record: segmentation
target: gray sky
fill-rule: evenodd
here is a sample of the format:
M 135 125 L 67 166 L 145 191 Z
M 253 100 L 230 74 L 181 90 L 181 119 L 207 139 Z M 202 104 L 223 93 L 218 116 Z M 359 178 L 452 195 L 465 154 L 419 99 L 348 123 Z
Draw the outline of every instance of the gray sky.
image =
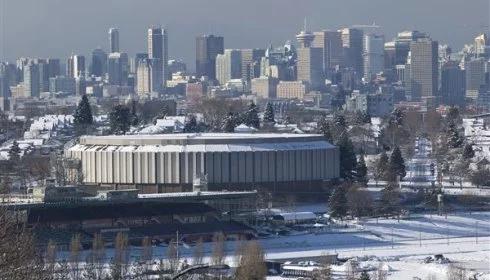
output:
M 0 8 L 5 11 L 5 17 L 2 24 L 5 30 L 0 48 L 0 59 L 3 49 L 6 58 L 11 61 L 20 56 L 66 58 L 71 52 L 87 54 L 96 47 L 108 48 L 108 40 L 107 29 L 113 26 L 120 29 L 121 49 L 131 55 L 137 52 L 146 50 L 146 29 L 151 25 L 164 25 L 169 29 L 170 57 L 183 59 L 194 69 L 195 45 L 194 37 L 199 34 L 212 33 L 225 36 L 225 48 L 241 48 L 264 47 L 271 43 L 282 44 L 287 40 L 293 40 L 295 34 L 302 28 L 304 16 L 308 18 L 310 29 L 332 29 L 353 24 L 370 24 L 374 22 L 383 27 L 379 30 L 385 34 L 388 41 L 399 31 L 413 29 L 427 32 L 435 39 L 449 44 L 455 49 L 459 49 L 479 32 L 488 31 L 490 8 L 490 0 L 0 0 L 4 6 Z

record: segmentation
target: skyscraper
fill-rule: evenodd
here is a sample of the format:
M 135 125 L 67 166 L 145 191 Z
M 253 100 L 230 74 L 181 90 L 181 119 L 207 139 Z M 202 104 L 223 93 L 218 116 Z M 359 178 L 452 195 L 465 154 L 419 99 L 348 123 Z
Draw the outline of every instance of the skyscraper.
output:
M 148 59 L 140 59 L 137 65 L 137 86 L 136 93 L 139 95 L 146 94 L 151 92 L 151 81 L 150 60 Z
M 377 34 L 366 34 L 364 37 L 364 51 L 363 55 L 364 61 L 364 78 L 368 80 L 372 79 L 376 75 L 384 70 L 384 36 Z
M 359 29 L 351 28 L 344 28 L 340 30 L 342 35 L 341 35 L 344 53 L 344 62 L 346 67 L 353 68 L 359 77 L 363 77 L 363 31 Z
M 343 55 L 341 33 L 337 31 L 324 30 L 319 32 L 314 32 L 314 39 L 312 45 L 314 47 L 323 49 L 323 68 L 325 77 L 330 77 L 330 74 L 335 67 L 342 65 Z
M 52 78 L 61 75 L 61 69 L 60 60 L 58 59 L 52 58 L 47 59 L 48 69 L 49 75 L 48 73 L 49 78 Z
M 477 99 L 480 89 L 486 85 L 485 72 L 485 58 L 478 58 L 466 62 L 464 68 L 465 66 L 466 78 L 466 98 L 470 99 L 474 101 Z
M 116 28 L 110 28 L 108 33 L 109 33 L 110 52 L 113 53 L 118 52 L 120 51 L 119 42 L 119 30 Z
M 396 65 L 404 65 L 407 63 L 407 59 L 410 49 L 410 43 L 422 38 L 428 38 L 427 34 L 417 31 L 404 31 L 399 33 L 398 33 L 396 38 L 391 42 L 387 42 L 385 45 L 385 68 L 392 70 L 396 68 Z
M 197 77 L 207 76 L 209 79 L 214 80 L 216 79 L 216 58 L 218 54 L 224 54 L 224 41 L 223 37 L 219 36 L 209 35 L 204 35 L 196 37 L 196 73 Z
M 114 52 L 109 55 L 108 60 L 108 83 L 111 85 L 118 85 L 120 86 L 127 85 L 128 74 L 129 66 L 128 57 L 126 53 L 122 53 Z
M 433 41 L 429 38 L 423 38 L 416 41 L 411 42 L 410 47 L 410 92 L 406 95 L 409 95 L 412 101 L 417 100 L 435 97 L 437 95 L 438 85 L 438 41 Z
M 488 38 L 488 35 L 483 33 L 478 36 L 474 39 L 475 53 L 477 57 L 486 57 L 486 58 L 490 57 L 490 38 Z
M 303 29 L 296 37 L 300 45 L 300 46 L 297 50 L 297 80 L 307 82 L 312 90 L 319 90 L 322 88 L 323 80 L 323 48 L 311 47 L 315 36 L 310 32 Z
M 41 89 L 40 88 L 40 80 L 39 65 L 32 60 L 30 60 L 24 67 L 23 73 L 24 79 L 24 93 L 26 97 L 39 97 Z
M 151 60 L 151 65 L 152 77 L 154 77 L 151 82 L 152 86 L 151 85 L 152 92 L 161 92 L 162 87 L 166 86 L 166 82 L 168 79 L 168 39 L 167 30 L 160 28 L 149 28 L 148 31 L 148 56 Z
M 464 71 L 460 69 L 459 64 L 453 61 L 448 61 L 442 66 L 441 77 L 441 97 L 444 104 L 454 106 L 464 106 L 465 96 L 465 78 Z
M 105 51 L 99 48 L 98 48 L 94 50 L 93 49 L 92 55 L 91 74 L 97 77 L 101 77 L 104 76 L 107 71 L 107 55 Z
M 261 58 L 265 55 L 265 49 L 242 49 L 241 52 L 242 80 L 249 82 L 254 78 L 260 76 L 260 62 Z
M 226 49 L 223 54 L 218 54 L 216 58 L 216 78 L 221 85 L 226 84 L 229 80 L 236 79 L 241 79 L 242 77 L 241 55 L 241 51 L 236 49 Z
M 73 55 L 69 57 L 67 64 L 67 74 L 69 77 L 78 78 L 83 76 L 84 77 L 86 72 L 85 63 L 85 57 L 81 55 Z

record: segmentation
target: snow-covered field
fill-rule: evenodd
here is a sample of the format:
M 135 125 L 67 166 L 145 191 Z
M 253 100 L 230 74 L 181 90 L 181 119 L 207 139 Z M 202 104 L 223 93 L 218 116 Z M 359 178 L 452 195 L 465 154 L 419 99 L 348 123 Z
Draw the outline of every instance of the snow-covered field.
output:
M 423 261 L 426 257 L 441 253 L 457 266 L 465 267 L 471 273 L 478 273 L 481 279 L 490 279 L 490 213 L 464 213 L 445 216 L 422 215 L 416 216 L 409 220 L 378 220 L 372 219 L 364 221 L 358 223 L 357 227 L 365 232 L 316 235 L 306 235 L 264 240 L 263 243 L 268 259 L 275 260 L 302 258 L 308 259 L 327 253 L 338 253 L 340 258 L 358 257 L 361 269 L 369 270 L 378 267 L 381 262 L 388 269 L 388 279 L 412 279 L 417 276 L 424 280 L 429 276 L 433 276 L 437 279 L 446 279 L 446 272 L 449 264 L 430 263 L 426 265 Z M 332 270 L 337 279 L 343 279 L 345 266 L 332 266 Z M 270 279 L 280 279 L 280 277 L 271 277 Z

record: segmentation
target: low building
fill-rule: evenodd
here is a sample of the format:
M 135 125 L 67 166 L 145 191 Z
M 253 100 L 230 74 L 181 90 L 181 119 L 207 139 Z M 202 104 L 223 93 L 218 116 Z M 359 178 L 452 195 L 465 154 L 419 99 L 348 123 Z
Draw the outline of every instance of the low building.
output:
M 389 115 L 393 110 L 393 98 L 391 94 L 376 93 L 374 94 L 362 94 L 358 91 L 354 91 L 351 96 L 346 99 L 345 109 L 350 112 L 356 112 L 358 111 L 367 113 L 374 117 L 381 117 Z
M 261 77 L 252 79 L 251 84 L 251 88 L 252 94 L 254 94 L 258 96 L 259 97 L 267 99 L 276 98 L 277 96 L 277 89 L 278 79 L 273 77 L 268 76 L 265 76 Z
M 309 87 L 308 82 L 302 81 L 280 81 L 277 86 L 277 98 L 290 99 L 298 99 L 302 100 L 304 97 L 309 91 Z

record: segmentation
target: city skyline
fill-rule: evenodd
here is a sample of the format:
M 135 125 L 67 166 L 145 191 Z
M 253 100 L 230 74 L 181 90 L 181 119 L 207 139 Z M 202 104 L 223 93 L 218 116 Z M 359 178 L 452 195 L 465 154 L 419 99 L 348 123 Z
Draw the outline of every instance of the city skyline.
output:
M 138 5 L 125 1 L 108 1 L 91 5 L 92 0 L 86 1 L 82 4 L 71 1 L 62 2 L 49 0 L 38 3 L 31 0 L 23 0 L 12 2 L 2 2 L 4 12 L 2 33 L 1 56 L 12 62 L 19 57 L 49 57 L 64 58 L 73 53 L 87 55 L 98 46 L 109 51 L 109 41 L 107 37 L 107 30 L 112 27 L 119 29 L 120 37 L 120 50 L 131 55 L 146 50 L 145 38 L 148 27 L 161 25 L 169 30 L 169 59 L 183 59 L 193 70 L 195 57 L 195 37 L 204 34 L 213 34 L 225 37 L 225 48 L 264 48 L 271 43 L 275 45 L 281 45 L 288 40 L 294 42 L 295 34 L 302 29 L 304 16 L 308 18 L 308 26 L 311 31 L 318 31 L 324 29 L 338 29 L 345 26 L 376 23 L 382 27 L 376 31 L 385 34 L 386 42 L 395 37 L 397 32 L 405 30 L 417 30 L 428 33 L 442 44 L 448 44 L 454 49 L 459 49 L 481 32 L 488 31 L 488 1 L 478 0 L 471 6 L 456 0 L 445 1 L 444 13 L 437 13 L 438 1 L 426 1 L 416 0 L 409 3 L 392 3 L 386 0 L 369 1 L 369 4 L 359 0 L 341 1 L 308 1 L 310 5 L 301 6 L 294 1 L 288 1 L 287 5 L 281 5 L 282 17 L 270 17 L 278 9 L 278 2 L 274 0 L 259 3 L 255 0 L 249 1 L 249 5 L 240 5 L 241 14 L 234 12 L 235 2 L 218 0 L 211 5 L 204 6 L 192 0 L 186 1 L 138 1 L 139 6 L 146 7 L 149 2 L 153 8 L 145 12 L 145 16 L 131 15 Z M 84 23 L 71 29 L 65 22 L 78 18 Z M 13 24 L 17 21 L 14 16 L 23 13 L 23 24 Z M 220 17 L 208 17 L 214 9 L 223 13 Z M 246 20 L 253 14 L 254 21 Z M 84 17 L 91 12 L 90 20 Z M 466 13 L 460 13 L 464 6 Z M 115 13 L 107 13 L 111 8 Z M 60 41 L 59 34 L 64 34 Z M 25 9 L 26 5 L 33 9 Z M 69 11 L 63 12 L 69 7 Z

